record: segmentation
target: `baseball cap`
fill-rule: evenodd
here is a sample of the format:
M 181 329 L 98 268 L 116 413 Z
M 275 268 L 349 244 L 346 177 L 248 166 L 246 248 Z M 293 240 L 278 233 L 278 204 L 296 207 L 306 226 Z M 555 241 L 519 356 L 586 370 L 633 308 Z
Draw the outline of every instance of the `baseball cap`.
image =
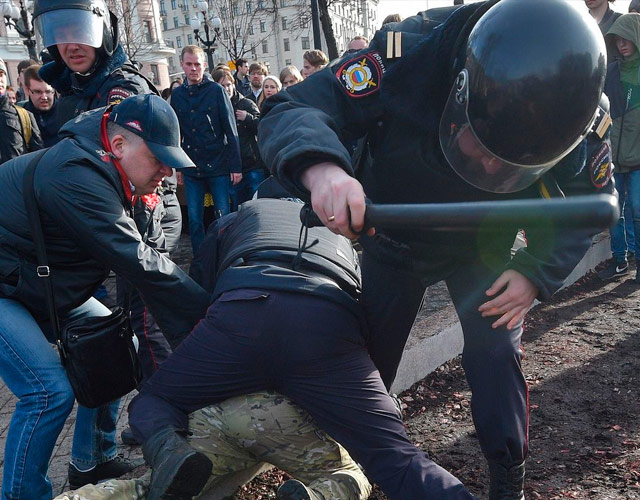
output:
M 149 149 L 163 165 L 177 169 L 191 168 L 196 166 L 180 146 L 180 135 L 178 118 L 169 104 L 162 98 L 153 94 L 145 94 L 126 98 L 113 108 L 109 117 L 110 121 L 128 130 L 142 138 Z

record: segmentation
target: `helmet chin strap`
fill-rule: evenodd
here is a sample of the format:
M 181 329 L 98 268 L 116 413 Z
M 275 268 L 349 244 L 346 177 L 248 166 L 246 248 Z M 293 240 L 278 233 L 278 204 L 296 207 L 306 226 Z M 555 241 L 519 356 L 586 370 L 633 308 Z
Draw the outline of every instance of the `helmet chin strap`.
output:
M 74 72 L 79 76 L 84 78 L 89 77 L 94 73 L 101 63 L 103 59 L 102 55 L 102 49 L 98 47 L 95 51 L 96 56 L 94 62 L 87 72 L 82 73 L 80 72 Z

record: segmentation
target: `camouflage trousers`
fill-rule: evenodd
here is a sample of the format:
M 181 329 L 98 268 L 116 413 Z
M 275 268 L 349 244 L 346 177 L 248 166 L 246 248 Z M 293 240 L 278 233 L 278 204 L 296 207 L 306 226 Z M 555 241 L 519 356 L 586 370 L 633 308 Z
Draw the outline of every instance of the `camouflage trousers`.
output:
M 365 500 L 371 492 L 371 485 L 346 450 L 317 427 L 311 417 L 303 410 L 285 397 L 275 393 L 262 392 L 231 399 L 197 411 L 191 414 L 189 424 L 192 435 L 189 439 L 191 445 L 209 457 L 213 464 L 212 474 L 201 496 L 207 497 L 207 491 L 214 491 L 227 479 L 234 474 L 254 468 L 262 463 L 271 464 L 285 471 L 304 483 L 325 500 Z M 148 474 L 137 480 L 111 480 L 96 486 L 86 486 L 74 492 L 65 493 L 53 500 L 133 500 L 144 499 L 150 478 Z

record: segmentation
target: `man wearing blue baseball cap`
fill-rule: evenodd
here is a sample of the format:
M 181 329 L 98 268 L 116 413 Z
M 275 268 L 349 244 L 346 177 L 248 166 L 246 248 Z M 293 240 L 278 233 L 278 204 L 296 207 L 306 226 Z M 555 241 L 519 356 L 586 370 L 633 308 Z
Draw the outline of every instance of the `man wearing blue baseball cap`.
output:
M 89 111 L 66 123 L 60 132 L 62 141 L 48 150 L 25 155 L 5 163 L 0 171 L 0 181 L 5 189 L 0 201 L 0 370 L 0 376 L 18 399 L 6 442 L 2 486 L 2 498 L 40 500 L 52 498 L 51 484 L 47 477 L 47 467 L 55 442 L 74 403 L 74 395 L 57 353 L 50 346 L 51 338 L 47 326 L 45 289 L 36 272 L 36 251 L 23 196 L 25 171 L 32 161 L 38 159 L 33 184 L 40 214 L 58 314 L 62 323 L 73 317 L 109 315 L 110 311 L 91 296 L 112 268 L 120 277 L 134 284 L 164 332 L 171 335 L 170 342 L 175 346 L 204 315 L 209 301 L 208 294 L 172 262 L 143 241 L 131 215 L 134 197 L 152 194 L 172 168 L 183 169 L 193 167 L 193 163 L 180 147 L 178 119 L 170 106 L 155 94 L 128 97 L 115 107 Z M 125 470 L 119 466 L 114 432 L 103 432 L 99 441 L 95 441 L 93 431 L 97 421 L 118 411 L 117 401 L 98 409 L 78 408 L 72 452 L 73 462 L 92 464 L 93 482 L 122 474 Z

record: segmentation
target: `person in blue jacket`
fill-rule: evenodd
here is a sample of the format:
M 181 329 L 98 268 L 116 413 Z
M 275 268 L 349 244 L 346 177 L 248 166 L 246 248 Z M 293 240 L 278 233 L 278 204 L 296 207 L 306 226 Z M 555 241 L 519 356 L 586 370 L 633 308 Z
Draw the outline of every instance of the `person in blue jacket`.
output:
M 200 47 L 190 45 L 183 48 L 181 55 L 181 63 L 186 75 L 186 82 L 172 91 L 171 104 L 179 119 L 183 147 L 197 167 L 191 172 L 185 173 L 184 180 L 191 241 L 194 255 L 204 239 L 204 196 L 208 191 L 212 196 L 216 213 L 219 217 L 230 212 L 230 188 L 242 181 L 242 165 L 235 116 L 231 102 L 222 86 L 212 80 L 209 74 L 205 73 L 205 53 Z

